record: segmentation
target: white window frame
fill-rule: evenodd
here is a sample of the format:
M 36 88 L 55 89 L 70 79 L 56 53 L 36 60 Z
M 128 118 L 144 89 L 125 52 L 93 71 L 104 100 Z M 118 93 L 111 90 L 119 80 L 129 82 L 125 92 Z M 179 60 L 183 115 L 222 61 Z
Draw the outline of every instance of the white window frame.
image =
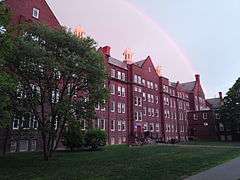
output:
M 33 8 L 32 13 L 32 17 L 33 17 L 37 19 L 39 19 L 40 14 L 40 10 L 36 8 Z M 36 13 L 36 14 L 35 15 L 35 13 Z

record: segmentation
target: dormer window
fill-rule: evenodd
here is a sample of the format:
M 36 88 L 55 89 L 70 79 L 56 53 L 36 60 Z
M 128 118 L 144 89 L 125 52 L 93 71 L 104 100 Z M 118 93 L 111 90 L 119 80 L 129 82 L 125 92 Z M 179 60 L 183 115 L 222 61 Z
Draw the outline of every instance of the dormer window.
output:
M 33 11 L 32 16 L 37 19 L 39 19 L 40 10 L 36 8 L 33 8 Z

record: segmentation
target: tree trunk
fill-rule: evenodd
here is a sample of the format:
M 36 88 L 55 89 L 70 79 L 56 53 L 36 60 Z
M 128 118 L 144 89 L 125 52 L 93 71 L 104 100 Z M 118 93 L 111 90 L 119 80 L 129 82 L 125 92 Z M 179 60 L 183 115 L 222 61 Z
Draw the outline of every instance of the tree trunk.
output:
M 47 148 L 46 136 L 45 133 L 42 132 L 42 136 L 43 146 L 43 157 L 45 161 L 48 161 L 49 160 L 49 156 Z
M 7 150 L 7 146 L 10 133 L 10 130 L 8 126 L 5 130 L 5 138 L 3 144 L 3 150 L 2 154 L 3 156 L 6 155 Z

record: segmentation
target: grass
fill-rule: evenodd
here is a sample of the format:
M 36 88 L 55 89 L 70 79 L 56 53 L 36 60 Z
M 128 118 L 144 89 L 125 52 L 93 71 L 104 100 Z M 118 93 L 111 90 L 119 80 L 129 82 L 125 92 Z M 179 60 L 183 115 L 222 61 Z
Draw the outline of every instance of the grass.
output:
M 240 155 L 240 149 L 232 148 L 224 148 L 178 147 L 156 146 L 134 147 L 130 148 L 126 146 L 113 146 L 107 147 L 102 151 L 94 152 L 77 152 L 73 153 L 67 152 L 59 152 L 48 162 L 44 162 L 40 154 L 36 153 L 9 154 L 5 157 L 0 157 L 0 180 L 9 179 L 34 179 L 38 180 L 57 179 L 130 179 L 162 179 L 167 180 L 176 179 L 180 179 L 217 165 L 234 158 Z
M 203 145 L 208 146 L 231 146 L 235 147 L 239 146 L 240 148 L 240 142 L 231 142 L 217 141 L 213 141 L 215 140 L 211 141 L 207 140 L 209 141 L 199 140 L 197 141 L 191 141 L 182 143 L 180 144 L 193 145 L 201 145 L 205 146 Z

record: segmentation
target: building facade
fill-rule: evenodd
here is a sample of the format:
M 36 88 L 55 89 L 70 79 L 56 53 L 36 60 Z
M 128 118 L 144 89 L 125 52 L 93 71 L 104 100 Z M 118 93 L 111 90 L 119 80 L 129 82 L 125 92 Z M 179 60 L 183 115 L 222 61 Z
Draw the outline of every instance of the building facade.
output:
M 216 137 L 215 124 L 216 117 L 210 102 L 206 102 L 199 75 L 195 75 L 195 81 L 185 83 L 175 82 L 170 82 L 168 78 L 162 76 L 160 68 L 154 66 L 151 57 L 148 56 L 146 59 L 139 61 L 134 60 L 132 50 L 126 49 L 123 53 L 123 58 L 119 60 L 111 56 L 111 47 L 106 46 L 98 49 L 103 55 L 108 75 L 106 86 L 110 92 L 110 96 L 104 105 L 98 105 L 96 108 L 97 119 L 93 119 L 93 127 L 102 129 L 107 132 L 108 136 L 107 144 L 127 144 L 134 143 L 137 138 L 150 138 L 161 142 L 180 141 L 187 141 L 191 138 L 207 139 Z M 60 24 L 47 4 L 44 0 L 5 0 L 6 4 L 13 13 L 12 24 L 16 25 L 22 22 L 33 22 L 42 23 L 54 28 L 60 28 Z M 41 148 L 41 143 L 37 129 L 37 123 L 31 118 L 30 124 L 19 123 L 19 119 L 15 118 L 12 123 L 12 131 L 9 140 L 8 151 L 12 152 L 23 151 L 33 151 Z M 74 33 L 80 38 L 85 38 L 85 33 L 83 28 L 78 27 Z M 28 128 L 33 128 L 37 131 L 32 134 L 27 133 Z M 19 135 L 19 129 L 24 129 L 23 134 Z M 0 136 L 3 132 L 0 130 Z

